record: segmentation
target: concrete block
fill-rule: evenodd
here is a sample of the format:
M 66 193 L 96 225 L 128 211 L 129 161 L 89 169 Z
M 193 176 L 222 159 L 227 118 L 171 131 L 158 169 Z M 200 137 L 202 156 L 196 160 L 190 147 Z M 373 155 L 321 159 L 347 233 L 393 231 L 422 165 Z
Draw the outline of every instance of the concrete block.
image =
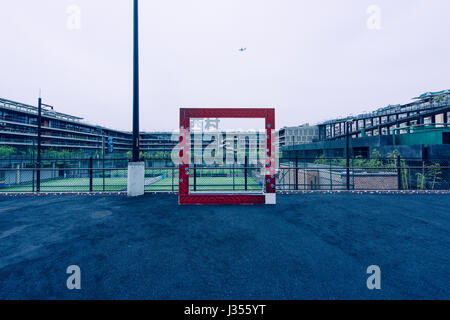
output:
M 145 162 L 129 162 L 128 166 L 127 189 L 128 196 L 133 197 L 144 195 L 145 170 Z
M 269 204 L 274 205 L 276 204 L 276 195 L 275 193 L 271 193 L 269 194 L 265 194 L 265 204 Z

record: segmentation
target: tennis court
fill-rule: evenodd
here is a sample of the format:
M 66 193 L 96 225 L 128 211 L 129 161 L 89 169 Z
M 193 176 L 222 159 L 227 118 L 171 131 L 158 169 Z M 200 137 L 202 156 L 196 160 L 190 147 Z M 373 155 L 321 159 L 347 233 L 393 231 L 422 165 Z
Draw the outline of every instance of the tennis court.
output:
M 245 190 L 245 182 L 244 177 L 240 176 L 224 177 L 214 177 L 202 176 L 197 179 L 196 190 L 201 191 L 221 190 L 230 191 L 241 191 Z M 41 182 L 41 192 L 90 192 L 90 178 L 66 178 L 64 179 L 57 179 Z M 154 177 L 146 177 L 145 184 L 145 190 L 155 192 L 162 191 L 178 191 L 178 175 L 174 176 L 170 174 L 161 173 L 161 175 Z M 95 192 L 125 191 L 127 188 L 127 177 L 92 178 L 92 191 Z M 31 192 L 33 189 L 32 183 L 17 186 L 0 188 L 0 192 Z M 247 190 L 262 190 L 261 181 L 257 181 L 250 175 L 247 179 Z M 193 190 L 194 182 L 192 178 L 190 184 Z

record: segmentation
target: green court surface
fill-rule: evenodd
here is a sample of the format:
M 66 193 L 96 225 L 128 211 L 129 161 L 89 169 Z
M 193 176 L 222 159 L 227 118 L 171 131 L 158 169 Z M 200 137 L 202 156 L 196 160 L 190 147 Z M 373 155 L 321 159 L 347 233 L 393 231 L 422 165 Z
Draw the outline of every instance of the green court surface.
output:
M 245 191 L 245 181 L 243 176 L 238 177 L 209 177 L 197 177 L 196 190 L 199 191 Z M 41 192 L 89 192 L 90 183 L 89 178 L 67 178 L 65 179 L 57 179 L 49 181 L 41 181 Z M 93 192 L 99 192 L 104 191 L 108 192 L 113 191 L 124 191 L 127 187 L 127 176 L 106 178 L 93 178 Z M 151 183 L 152 177 L 146 177 L 146 182 L 145 191 L 159 191 L 178 191 L 178 176 L 165 175 L 173 170 L 165 170 L 160 180 Z M 33 188 L 32 183 L 0 188 L 0 192 L 32 192 Z M 254 191 L 261 190 L 262 186 L 252 177 L 248 175 L 247 180 L 247 190 Z M 194 182 L 192 177 L 190 180 L 191 190 L 194 190 Z
M 244 177 L 235 177 L 233 182 L 233 177 L 197 177 L 197 186 L 196 191 L 245 191 L 245 181 Z M 146 186 L 145 187 L 145 191 L 178 191 L 178 177 L 168 177 Z M 252 177 L 247 177 L 247 190 L 251 191 L 255 191 L 262 190 L 262 186 Z M 190 182 L 191 191 L 194 190 L 194 182 L 191 177 Z
M 57 179 L 49 181 L 41 181 L 41 192 L 88 192 L 90 184 L 89 178 L 67 178 L 65 179 Z M 103 188 L 103 178 L 93 178 L 93 191 L 120 191 L 126 189 L 127 185 L 127 177 L 118 177 L 116 178 L 105 178 L 105 188 Z M 0 192 L 32 192 L 33 188 L 31 183 L 18 186 L 2 188 L 0 188 Z

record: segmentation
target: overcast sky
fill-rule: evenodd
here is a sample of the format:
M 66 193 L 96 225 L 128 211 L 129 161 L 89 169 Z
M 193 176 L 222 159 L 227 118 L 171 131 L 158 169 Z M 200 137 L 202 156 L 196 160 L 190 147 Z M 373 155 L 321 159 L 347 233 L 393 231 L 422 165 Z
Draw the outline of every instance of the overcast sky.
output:
M 276 107 L 277 126 L 297 125 L 308 122 L 312 124 L 336 117 L 368 111 L 391 104 L 403 103 L 424 92 L 450 89 L 450 18 L 450 0 L 310 0 L 140 0 L 141 108 L 141 130 L 177 128 L 179 107 Z M 0 5 L 0 97 L 35 105 L 41 87 L 45 103 L 54 105 L 57 111 L 79 116 L 91 123 L 131 131 L 132 82 L 132 1 L 84 0 L 19 0 L 11 1 L 1 0 Z M 367 11 L 372 4 L 381 10 L 380 20 L 376 20 L 376 11 Z M 71 5 L 81 8 L 80 25 L 77 29 L 76 11 Z

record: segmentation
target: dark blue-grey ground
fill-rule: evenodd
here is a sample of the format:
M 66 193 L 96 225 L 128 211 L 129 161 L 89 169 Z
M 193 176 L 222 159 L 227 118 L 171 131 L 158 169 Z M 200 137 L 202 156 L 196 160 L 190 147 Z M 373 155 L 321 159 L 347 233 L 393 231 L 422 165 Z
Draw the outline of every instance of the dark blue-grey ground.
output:
M 0 299 L 450 299 L 450 195 L 361 195 L 339 194 L 334 195 L 281 195 L 276 206 L 178 206 L 176 195 L 149 195 L 135 199 L 117 196 L 0 197 Z M 66 268 L 70 265 L 80 265 L 82 288 L 79 292 L 66 289 Z M 368 265 L 380 265 L 382 290 L 369 291 L 366 286 Z

